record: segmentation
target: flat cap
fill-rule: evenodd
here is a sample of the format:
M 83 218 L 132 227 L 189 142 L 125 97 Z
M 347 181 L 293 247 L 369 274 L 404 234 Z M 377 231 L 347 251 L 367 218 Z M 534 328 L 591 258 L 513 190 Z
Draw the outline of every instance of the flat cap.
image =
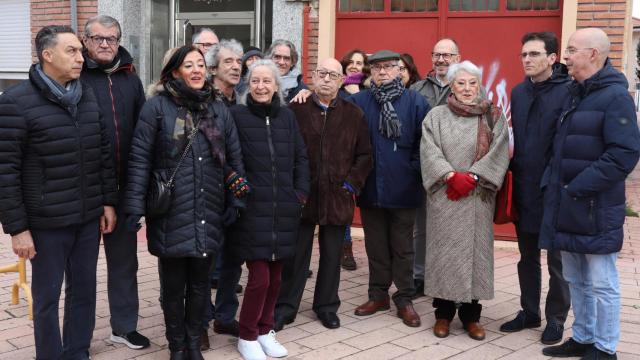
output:
M 368 59 L 367 59 L 369 63 L 388 60 L 392 60 L 394 59 L 399 60 L 401 55 L 397 53 L 389 50 L 380 50 L 368 57 Z

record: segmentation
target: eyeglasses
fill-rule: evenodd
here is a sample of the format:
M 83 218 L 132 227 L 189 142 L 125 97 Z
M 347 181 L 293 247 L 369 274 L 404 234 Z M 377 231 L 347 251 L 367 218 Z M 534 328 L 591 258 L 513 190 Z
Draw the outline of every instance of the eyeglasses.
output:
M 539 57 L 544 54 L 548 54 L 546 52 L 532 51 L 528 52 L 524 52 L 519 55 L 521 59 L 523 59 L 524 60 L 527 56 L 532 59 L 538 58 Z
M 197 42 L 199 43 L 195 43 L 195 45 L 200 46 L 204 47 L 202 48 L 207 48 L 207 49 L 217 44 L 215 43 L 209 43 L 207 42 L 203 43 Z
M 374 64 L 370 66 L 371 70 L 377 72 L 381 71 L 383 69 L 387 72 L 391 71 L 394 67 L 399 66 L 397 63 L 388 63 L 383 65 L 379 64 Z
M 342 74 L 340 74 L 336 72 L 334 72 L 323 70 L 317 69 L 319 70 L 315 70 L 316 75 L 321 79 L 323 79 L 328 75 L 331 80 L 337 80 L 341 78 L 342 78 Z
M 112 46 L 116 45 L 119 41 L 121 39 L 114 37 L 105 37 L 97 35 L 92 35 L 94 36 L 88 36 L 88 38 L 95 44 L 101 45 L 104 41 L 106 41 L 108 45 Z
M 442 53 L 432 52 L 432 60 L 435 61 L 436 61 L 441 57 L 446 61 L 450 61 L 453 56 L 457 55 L 459 54 L 451 53 Z
M 578 51 L 587 50 L 591 50 L 595 48 L 579 48 L 569 47 L 564 50 L 564 54 L 568 55 L 572 55 L 578 52 Z
M 272 56 L 272 60 L 275 61 L 287 61 L 287 62 L 292 60 L 293 59 L 289 56 L 284 56 L 275 54 L 273 55 Z

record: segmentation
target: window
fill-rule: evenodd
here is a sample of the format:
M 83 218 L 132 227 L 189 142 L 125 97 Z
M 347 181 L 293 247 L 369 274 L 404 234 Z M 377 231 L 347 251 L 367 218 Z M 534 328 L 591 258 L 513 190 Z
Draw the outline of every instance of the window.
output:
M 391 11 L 394 12 L 433 12 L 438 11 L 438 0 L 391 0 Z
M 24 79 L 28 78 L 28 72 L 32 63 L 31 50 L 30 2 L 22 0 L 4 0 L 0 2 L 0 13 L 4 15 L 3 20 L 0 24 L 0 92 L 1 92 L 19 79 Z
M 559 10 L 559 0 L 507 0 L 507 10 Z
M 339 12 L 365 12 L 384 11 L 384 0 L 339 0 Z
M 450 0 L 449 3 L 449 10 L 452 11 L 498 11 L 499 7 L 499 0 Z

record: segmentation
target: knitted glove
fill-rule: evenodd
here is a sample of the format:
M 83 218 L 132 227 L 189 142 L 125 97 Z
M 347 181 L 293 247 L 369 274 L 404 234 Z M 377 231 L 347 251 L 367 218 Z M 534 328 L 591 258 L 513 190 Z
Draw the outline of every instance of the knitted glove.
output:
M 241 176 L 236 172 L 232 171 L 227 178 L 225 182 L 227 187 L 233 194 L 236 198 L 240 199 L 244 197 L 249 194 L 252 190 L 245 177 Z
M 468 196 L 471 191 L 477 186 L 476 181 L 472 178 L 470 174 L 466 173 L 455 172 L 447 181 L 448 188 L 447 191 L 447 196 L 450 200 L 455 201 L 463 197 Z
M 300 205 L 304 206 L 307 202 L 308 198 L 307 194 L 302 191 L 296 190 L 294 190 L 296 196 Z

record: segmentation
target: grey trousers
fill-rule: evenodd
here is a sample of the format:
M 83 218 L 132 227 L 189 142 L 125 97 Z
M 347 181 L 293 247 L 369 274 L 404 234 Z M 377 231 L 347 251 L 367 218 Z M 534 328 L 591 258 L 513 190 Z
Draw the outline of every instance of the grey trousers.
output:
M 414 279 L 419 279 L 424 281 L 425 271 L 426 245 L 426 195 L 419 209 L 417 209 L 416 214 L 415 223 L 413 231 L 414 250 L 415 254 L 413 269 L 414 275 Z
M 413 278 L 414 250 L 413 245 L 413 228 L 417 209 L 375 208 L 361 208 L 361 214 L 365 238 L 365 247 L 367 254 L 369 266 L 369 299 L 379 301 L 388 298 L 388 291 L 392 283 L 396 284 L 397 291 L 393 294 L 392 298 L 396 306 L 400 308 L 412 303 L 411 299 L 415 293 Z
M 113 233 L 103 235 L 103 240 L 106 258 L 108 280 L 107 284 L 110 313 L 110 322 L 112 330 L 119 334 L 125 334 L 137 329 L 138 314 L 139 308 L 137 274 L 138 267 L 137 250 L 137 238 L 136 233 L 127 230 L 123 209 L 121 205 L 116 209 L 117 215 L 117 222 Z

